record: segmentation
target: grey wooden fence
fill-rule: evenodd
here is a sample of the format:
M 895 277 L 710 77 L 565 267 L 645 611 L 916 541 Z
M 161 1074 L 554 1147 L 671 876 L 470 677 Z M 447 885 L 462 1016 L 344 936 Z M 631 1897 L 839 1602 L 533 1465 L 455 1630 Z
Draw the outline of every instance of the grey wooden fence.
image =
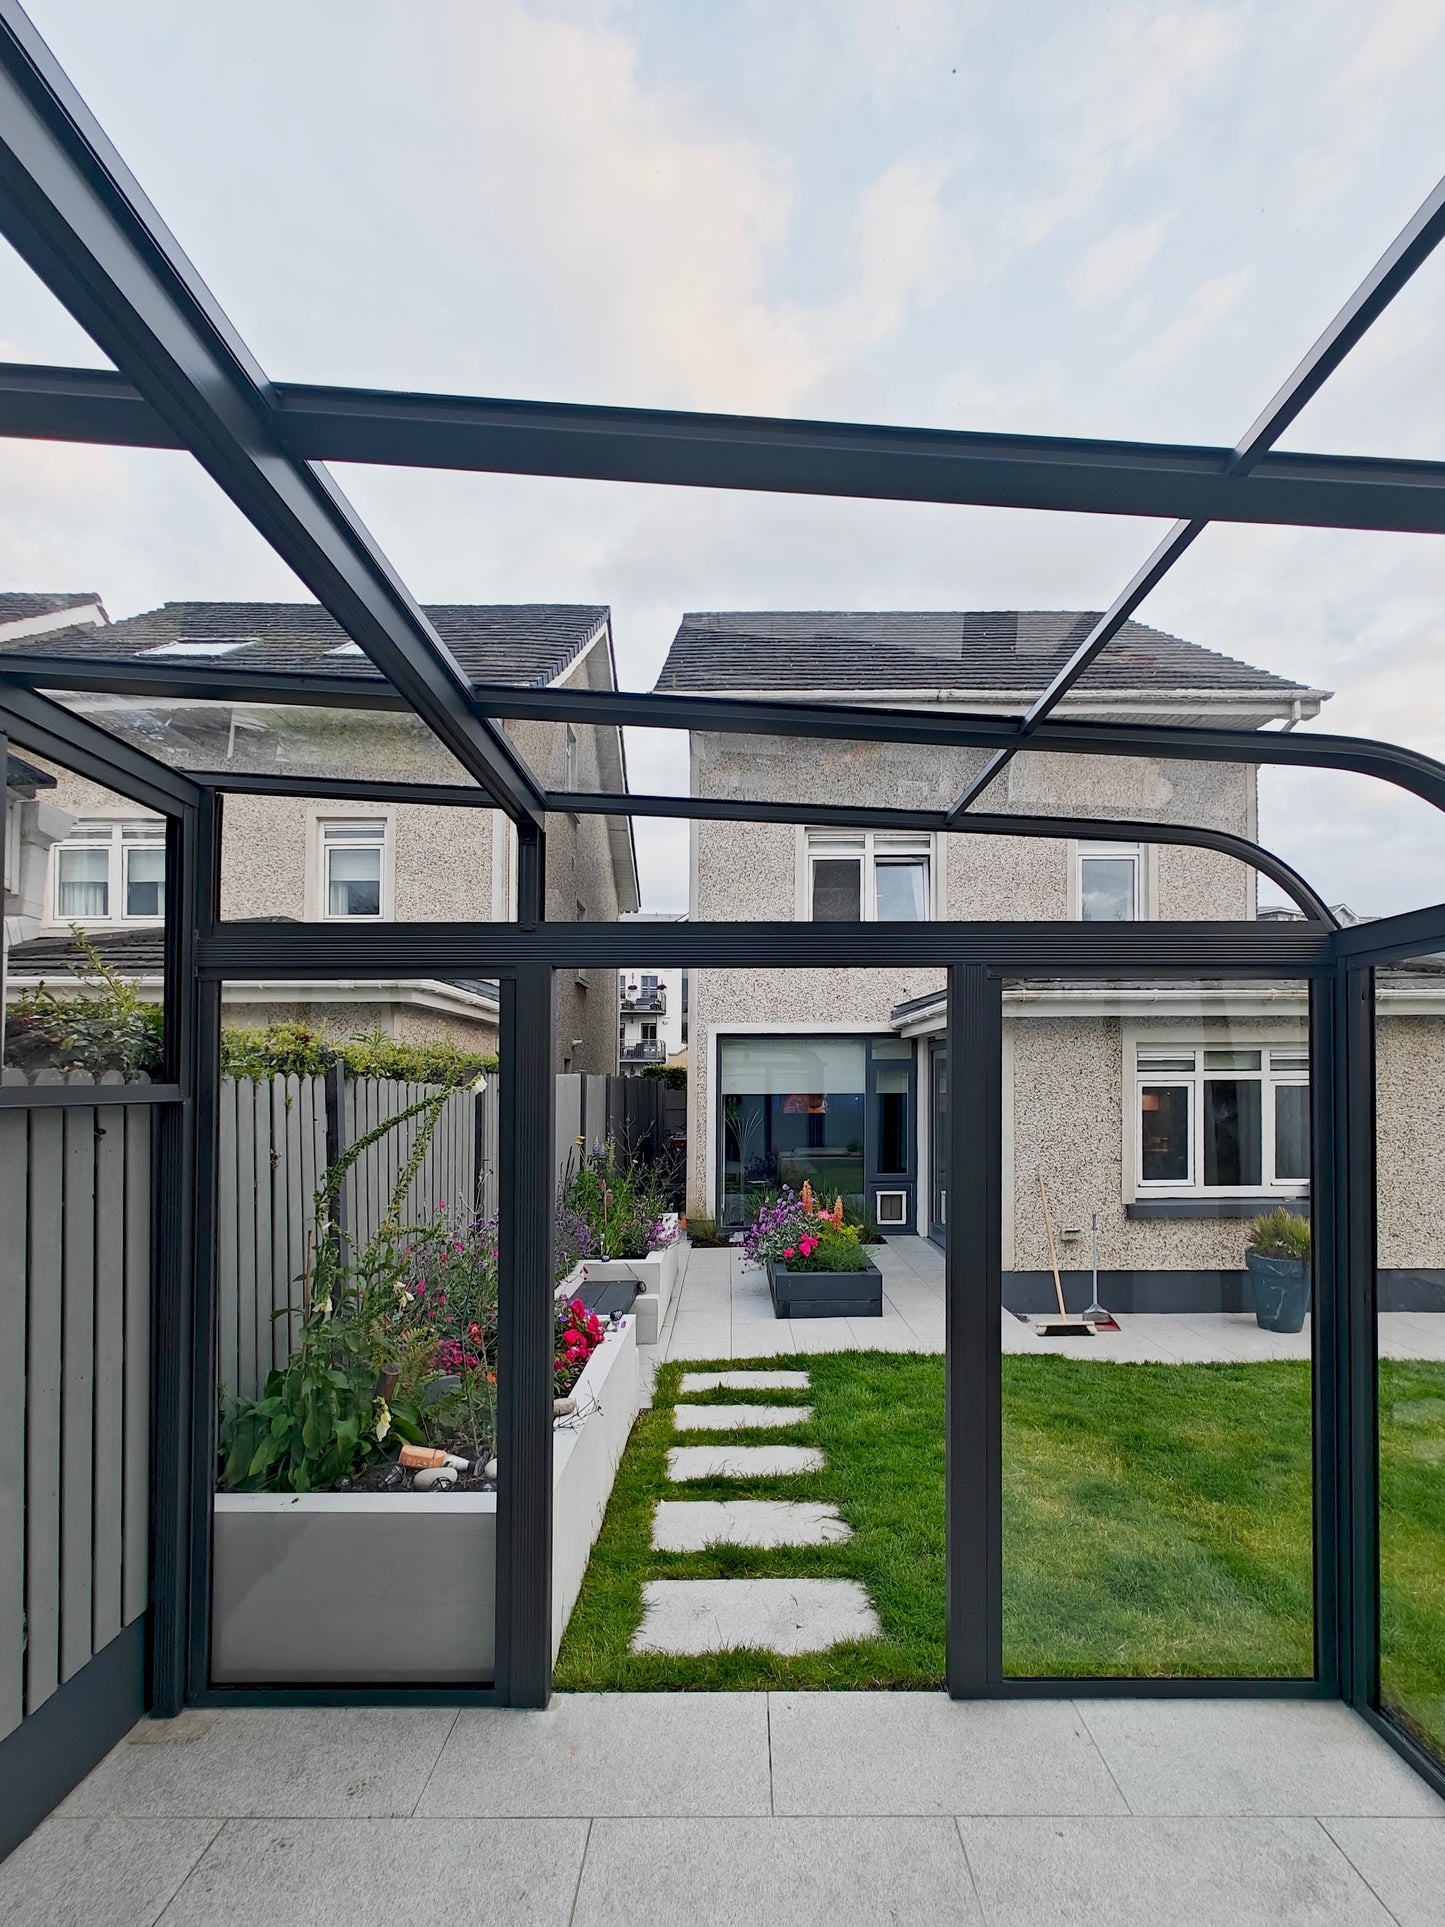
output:
M 0 1736 L 14 1729 L 144 1611 L 147 1603 L 152 1252 L 152 1107 L 101 1101 L 95 1105 L 0 1109 L 0 1549 Z M 118 1073 L 98 1080 L 102 1089 L 122 1083 Z M 42 1073 L 34 1082 L 60 1082 L 59 1075 Z M 72 1074 L 70 1085 L 94 1080 Z

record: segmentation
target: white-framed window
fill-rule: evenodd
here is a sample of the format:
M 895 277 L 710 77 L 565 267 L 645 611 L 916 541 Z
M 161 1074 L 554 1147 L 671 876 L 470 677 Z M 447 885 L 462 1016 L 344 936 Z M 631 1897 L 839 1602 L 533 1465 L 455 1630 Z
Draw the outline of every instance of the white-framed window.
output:
M 1152 1041 L 1136 1046 L 1136 1166 L 1138 1195 L 1280 1192 L 1296 1195 L 1308 1188 L 1310 1163 L 1308 1057 L 1299 1046 L 1173 1045 Z
M 389 860 L 389 819 L 380 816 L 356 819 L 318 819 L 318 903 L 320 918 L 328 920 L 380 920 L 391 916 Z
M 1134 921 L 1145 915 L 1144 853 L 1139 843 L 1113 842 L 1086 842 L 1073 845 L 1075 872 L 1073 892 L 1078 919 L 1086 921 Z
M 930 834 L 806 831 L 805 915 L 815 921 L 926 921 L 933 915 L 933 848 Z
M 63 840 L 52 846 L 51 919 L 55 923 L 110 924 L 156 923 L 164 920 L 166 826 L 160 818 L 78 821 Z

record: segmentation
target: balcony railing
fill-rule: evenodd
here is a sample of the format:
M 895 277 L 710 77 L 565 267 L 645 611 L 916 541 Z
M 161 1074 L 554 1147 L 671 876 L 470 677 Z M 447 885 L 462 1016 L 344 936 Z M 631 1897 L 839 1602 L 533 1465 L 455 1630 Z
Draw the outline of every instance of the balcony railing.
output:
M 666 1044 L 659 1040 L 649 1040 L 623 1046 L 620 1051 L 620 1061 L 625 1064 L 661 1064 L 665 1062 L 667 1051 Z
M 665 987 L 635 992 L 622 991 L 620 995 L 620 1009 L 626 1013 L 643 1013 L 666 1014 L 667 1005 Z

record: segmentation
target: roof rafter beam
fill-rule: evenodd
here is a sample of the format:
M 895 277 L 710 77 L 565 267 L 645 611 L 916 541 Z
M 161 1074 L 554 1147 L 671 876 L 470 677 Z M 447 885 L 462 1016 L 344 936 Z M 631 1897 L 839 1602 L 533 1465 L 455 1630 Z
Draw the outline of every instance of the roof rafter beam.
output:
M 1445 236 L 1445 182 L 1443 178 L 1372 268 L 1236 445 L 1226 464 L 1230 476 L 1247 477 Z M 1029 737 L 1070 691 L 1206 526 L 1209 518 L 1194 516 L 1178 521 L 1027 711 L 1020 724 L 1020 736 Z M 1017 752 L 1011 749 L 997 752 L 959 796 L 949 812 L 951 821 L 961 816 L 1004 770 Z
M 376 664 L 464 769 L 518 821 L 540 820 L 540 787 L 500 731 L 474 711 L 461 668 L 326 471 L 293 452 L 279 433 L 266 377 L 15 0 L 0 0 L 0 230 L 316 598 Z
M 1445 463 L 1287 452 L 1263 455 L 1249 472 L 1232 471 L 1229 448 L 908 428 L 272 383 L 268 391 L 274 429 L 298 459 L 674 485 L 1029 508 L 1045 510 L 1430 533 L 1445 532 Z M 0 436 L 164 449 L 185 445 L 129 380 L 111 371 L 0 363 Z

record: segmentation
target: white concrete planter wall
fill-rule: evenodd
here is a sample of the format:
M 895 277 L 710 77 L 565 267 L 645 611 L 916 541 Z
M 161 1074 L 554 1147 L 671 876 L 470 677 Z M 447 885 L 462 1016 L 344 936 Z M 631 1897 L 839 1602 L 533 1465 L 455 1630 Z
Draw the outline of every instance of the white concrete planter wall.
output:
M 648 1253 L 645 1258 L 610 1260 L 589 1258 L 581 1261 L 567 1277 L 559 1295 L 573 1297 L 584 1281 L 636 1280 L 641 1285 L 641 1293 L 632 1306 L 632 1316 L 636 1319 L 638 1344 L 657 1344 L 677 1278 L 683 1241 L 675 1239 L 671 1244 Z
M 488 1680 L 495 1660 L 496 1494 L 378 1493 L 287 1495 L 221 1493 L 215 1496 L 211 1675 L 217 1683 L 439 1683 Z M 595 1351 L 573 1390 L 585 1422 L 554 1434 L 553 1657 L 576 1600 L 640 1400 L 636 1323 L 630 1318 Z

